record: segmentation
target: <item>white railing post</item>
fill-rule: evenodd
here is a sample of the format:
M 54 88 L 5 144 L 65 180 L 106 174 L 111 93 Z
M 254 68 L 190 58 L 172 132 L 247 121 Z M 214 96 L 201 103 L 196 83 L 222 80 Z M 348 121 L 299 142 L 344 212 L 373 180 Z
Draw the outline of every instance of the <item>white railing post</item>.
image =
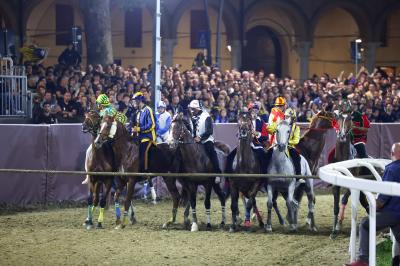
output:
M 350 246 L 351 262 L 355 261 L 357 257 L 356 243 L 357 237 L 357 212 L 359 201 L 360 191 L 355 189 L 351 189 L 351 227 Z

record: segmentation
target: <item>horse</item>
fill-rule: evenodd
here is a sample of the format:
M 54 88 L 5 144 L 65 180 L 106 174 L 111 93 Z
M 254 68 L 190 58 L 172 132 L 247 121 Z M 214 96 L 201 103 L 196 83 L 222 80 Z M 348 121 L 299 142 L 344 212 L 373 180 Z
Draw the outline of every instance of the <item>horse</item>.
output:
M 212 173 L 213 171 L 212 163 L 206 153 L 204 147 L 200 144 L 195 142 L 187 125 L 188 123 L 183 116 L 183 114 L 179 114 L 174 119 L 171 124 L 169 140 L 170 144 L 178 149 L 181 166 L 181 172 L 190 173 L 204 172 L 205 173 Z M 225 223 L 225 197 L 219 185 L 215 183 L 216 177 L 200 177 L 190 178 L 178 179 L 188 194 L 192 211 L 192 220 L 191 231 L 193 232 L 198 231 L 198 224 L 196 212 L 196 203 L 197 189 L 199 185 L 203 185 L 205 189 L 205 198 L 204 203 L 206 211 L 207 229 L 211 229 L 211 219 L 210 212 L 211 202 L 210 200 L 212 189 L 215 191 L 221 203 L 222 213 L 222 219 L 219 227 L 224 227 Z M 223 155 L 227 156 L 229 149 L 224 145 L 220 144 L 216 144 L 218 150 L 222 151 Z M 185 212 L 185 220 L 186 222 L 188 213 Z
M 85 119 L 82 125 L 82 131 L 85 133 L 90 133 L 92 136 L 91 146 L 87 149 L 85 163 L 85 171 L 102 172 L 109 172 L 114 171 L 112 154 L 109 151 L 109 147 L 104 146 L 100 149 L 93 149 L 94 145 L 94 141 L 97 134 L 97 129 L 99 124 L 100 118 L 97 112 L 91 111 L 85 114 Z M 94 210 L 100 202 L 100 212 L 96 228 L 103 228 L 102 224 L 104 219 L 104 209 L 106 205 L 106 200 L 110 192 L 113 180 L 113 176 L 86 176 L 89 180 L 88 213 L 87 218 L 84 224 L 87 229 L 91 229 L 93 226 L 92 216 L 93 217 Z M 104 184 L 105 189 L 100 200 L 100 191 L 102 188 Z
M 138 172 L 139 168 L 139 149 L 138 145 L 130 136 L 125 126 L 119 122 L 117 122 L 117 129 L 113 139 L 109 139 L 109 134 L 114 118 L 110 117 L 105 117 L 101 123 L 101 128 L 95 141 L 96 148 L 102 147 L 106 142 L 110 142 L 114 153 L 116 165 L 117 165 L 118 169 L 129 172 Z M 174 158 L 174 151 L 166 144 L 161 144 L 150 148 L 149 155 L 149 170 L 153 172 L 162 172 L 175 169 Z M 135 185 L 135 183 L 149 179 L 146 177 L 131 176 L 121 178 L 120 182 L 127 185 L 127 191 L 124 203 L 124 213 L 122 222 L 118 216 L 116 223 L 117 224 L 116 229 L 123 229 L 127 224 L 128 209 L 131 208 L 131 222 L 135 222 L 135 215 L 132 200 Z M 163 177 L 164 180 L 171 195 L 173 203 L 172 218 L 166 223 L 172 223 L 176 221 L 176 215 L 178 206 L 181 197 L 175 183 L 176 179 L 172 177 Z M 115 200 L 118 205 L 119 191 L 116 191 Z
M 239 124 L 239 142 L 237 148 L 229 154 L 226 165 L 226 172 L 243 173 L 260 173 L 260 162 L 255 153 L 252 149 L 251 145 L 253 138 L 252 134 L 253 126 L 250 113 L 242 112 L 239 116 L 238 126 Z M 256 205 L 256 195 L 263 181 L 259 178 L 255 179 L 247 179 L 230 177 L 231 199 L 232 224 L 229 232 L 233 232 L 237 231 L 238 223 L 237 218 L 239 214 L 238 204 L 239 192 L 243 193 L 249 200 L 246 205 L 246 212 L 245 225 L 246 227 L 250 226 L 250 210 L 252 206 L 258 219 L 260 227 L 264 227 L 264 223 Z
M 301 162 L 302 174 L 307 174 L 305 161 L 307 162 L 312 174 L 317 174 L 318 168 L 318 163 L 325 144 L 326 135 L 328 131 L 334 127 L 332 123 L 335 118 L 333 113 L 322 110 L 312 118 L 310 125 L 304 133 L 299 142 L 295 147 L 300 153 L 302 158 Z M 308 200 L 308 213 L 306 222 L 308 225 L 310 230 L 316 232 L 317 228 L 315 222 L 314 210 L 315 202 L 315 197 L 313 185 L 314 179 L 306 179 L 304 183 L 296 186 L 294 198 L 300 204 L 304 192 L 306 193 Z M 297 217 L 298 207 L 295 212 L 295 216 Z
M 350 159 L 355 158 L 356 151 L 354 147 L 352 147 L 350 134 L 352 127 L 351 115 L 339 113 L 337 120 L 339 127 L 337 131 L 337 139 L 334 152 L 333 162 L 345 161 Z M 330 235 L 331 239 L 335 239 L 341 230 L 342 222 L 344 218 L 344 213 L 341 215 L 339 215 L 340 209 L 339 203 L 340 199 L 340 193 L 341 187 L 337 186 L 332 186 L 332 193 L 334 197 L 334 218 L 332 231 Z M 360 201 L 362 205 L 366 209 L 367 213 L 369 210 L 368 206 L 369 206 L 364 194 L 360 193 Z M 346 188 L 346 192 L 344 196 L 345 200 L 350 196 L 350 190 Z
M 268 174 L 279 174 L 294 175 L 295 173 L 293 164 L 291 160 L 288 156 L 288 143 L 290 135 L 291 125 L 285 120 L 284 120 L 278 124 L 276 135 L 276 144 L 268 151 L 272 153 L 271 160 L 268 166 Z M 295 210 L 298 206 L 298 204 L 294 199 L 294 194 L 296 183 L 296 178 L 274 178 L 269 179 L 266 186 L 268 195 L 268 211 L 267 222 L 265 228 L 266 232 L 272 232 L 272 223 L 271 219 L 273 204 L 273 191 L 281 191 L 285 192 L 285 197 L 288 213 L 289 231 L 295 231 L 297 222 L 295 219 Z

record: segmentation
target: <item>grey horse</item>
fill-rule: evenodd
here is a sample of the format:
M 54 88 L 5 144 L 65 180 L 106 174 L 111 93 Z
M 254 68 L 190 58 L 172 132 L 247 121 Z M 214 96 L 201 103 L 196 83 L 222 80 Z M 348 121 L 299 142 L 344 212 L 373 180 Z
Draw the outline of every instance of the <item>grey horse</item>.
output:
M 295 219 L 295 215 L 298 204 L 294 199 L 294 193 L 296 185 L 296 178 L 272 178 L 268 180 L 267 188 L 268 198 L 267 206 L 268 208 L 268 214 L 267 221 L 265 228 L 267 232 L 272 232 L 272 224 L 271 219 L 273 204 L 273 192 L 280 192 L 287 197 L 285 197 L 286 203 L 288 210 L 289 231 L 295 231 L 297 222 Z M 277 142 L 272 149 L 272 156 L 268 168 L 268 174 L 276 174 L 295 175 L 294 165 L 288 155 L 288 143 L 290 135 L 291 125 L 285 120 L 278 125 L 276 135 L 276 140 Z

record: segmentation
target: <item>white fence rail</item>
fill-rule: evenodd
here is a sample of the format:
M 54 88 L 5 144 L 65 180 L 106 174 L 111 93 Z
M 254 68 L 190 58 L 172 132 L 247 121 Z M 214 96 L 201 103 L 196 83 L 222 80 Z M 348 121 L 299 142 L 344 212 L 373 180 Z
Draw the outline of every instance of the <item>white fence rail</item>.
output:
M 319 175 L 321 179 L 333 185 L 349 188 L 351 191 L 352 209 L 351 228 L 350 247 L 351 261 L 356 261 L 356 246 L 357 224 L 357 209 L 359 202 L 360 190 L 365 194 L 368 200 L 370 209 L 369 214 L 369 220 L 370 224 L 369 229 L 369 266 L 376 266 L 376 204 L 374 192 L 393 196 L 400 196 L 400 184 L 392 182 L 383 182 L 381 177 L 375 168 L 385 169 L 383 168 L 392 161 L 384 159 L 354 159 L 346 161 L 329 164 L 319 169 Z M 367 180 L 355 178 L 348 169 L 359 167 L 366 167 L 371 170 L 377 181 L 371 180 Z M 393 241 L 393 256 L 399 252 L 399 244 L 395 241 Z

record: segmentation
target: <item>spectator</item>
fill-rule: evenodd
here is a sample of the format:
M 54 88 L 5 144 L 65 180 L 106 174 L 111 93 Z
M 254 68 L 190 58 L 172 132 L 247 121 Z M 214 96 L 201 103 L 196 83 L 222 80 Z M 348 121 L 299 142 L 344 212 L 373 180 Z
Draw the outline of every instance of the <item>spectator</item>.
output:
M 229 120 L 227 116 L 227 112 L 225 108 L 224 108 L 222 109 L 221 109 L 219 114 L 216 116 L 215 123 L 228 123 L 229 121 Z
M 379 195 L 376 201 L 376 207 L 377 211 L 376 216 L 376 230 L 379 231 L 390 227 L 397 241 L 400 242 L 400 197 L 396 197 L 379 194 Z M 359 226 L 359 259 L 355 262 L 345 265 L 352 266 L 367 266 L 369 259 L 369 218 L 363 218 Z M 392 147 L 392 156 L 393 162 L 386 166 L 384 174 L 382 178 L 382 182 L 395 182 L 400 183 L 400 143 L 395 143 Z M 399 265 L 400 261 L 399 255 L 393 259 L 393 265 Z
M 67 67 L 71 66 L 76 67 L 81 63 L 81 58 L 80 54 L 76 51 L 73 45 L 74 44 L 69 44 L 67 47 L 58 58 L 58 63 Z
M 64 123 L 71 123 L 78 122 L 77 117 L 78 109 L 76 104 L 71 98 L 71 94 L 70 92 L 66 92 L 63 97 L 63 99 L 59 101 L 59 105 L 61 109 L 60 115 L 59 122 Z

